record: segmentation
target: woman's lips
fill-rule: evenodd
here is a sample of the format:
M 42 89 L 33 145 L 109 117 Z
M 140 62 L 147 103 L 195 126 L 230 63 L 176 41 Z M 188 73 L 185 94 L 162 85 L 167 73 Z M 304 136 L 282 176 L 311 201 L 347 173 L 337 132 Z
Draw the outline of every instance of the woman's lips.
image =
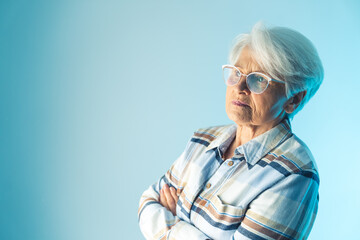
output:
M 232 102 L 233 104 L 238 106 L 249 107 L 249 105 L 241 101 L 237 100 L 233 100 Z

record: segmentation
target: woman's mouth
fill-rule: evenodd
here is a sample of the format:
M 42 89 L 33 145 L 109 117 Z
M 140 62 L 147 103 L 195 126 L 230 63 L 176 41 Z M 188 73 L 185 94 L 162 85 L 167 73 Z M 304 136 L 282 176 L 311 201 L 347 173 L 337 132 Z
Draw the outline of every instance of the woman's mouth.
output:
M 249 105 L 241 101 L 237 100 L 233 100 L 232 103 L 233 104 L 238 106 L 247 107 L 251 107 Z

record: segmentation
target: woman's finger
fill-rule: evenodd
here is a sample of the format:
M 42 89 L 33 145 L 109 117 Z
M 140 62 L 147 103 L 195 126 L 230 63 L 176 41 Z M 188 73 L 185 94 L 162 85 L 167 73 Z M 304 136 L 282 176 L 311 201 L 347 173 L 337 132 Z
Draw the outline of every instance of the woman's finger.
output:
M 164 207 L 168 209 L 169 209 L 166 198 L 164 194 L 164 192 L 162 188 L 160 191 L 160 204 Z
M 178 197 L 176 191 L 174 187 L 171 187 L 170 190 L 172 196 L 175 202 L 176 204 L 178 200 Z
M 167 185 L 164 189 L 164 194 L 166 198 L 168 206 L 170 210 L 173 214 L 174 215 L 176 215 L 176 205 L 175 198 L 174 200 L 170 191 L 170 189 Z

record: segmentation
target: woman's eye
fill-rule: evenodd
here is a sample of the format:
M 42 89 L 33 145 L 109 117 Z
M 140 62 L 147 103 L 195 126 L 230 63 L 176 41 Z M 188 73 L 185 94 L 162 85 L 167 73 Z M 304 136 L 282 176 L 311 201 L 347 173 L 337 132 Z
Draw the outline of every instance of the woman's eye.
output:
M 261 83 L 262 82 L 266 80 L 262 77 L 257 77 L 257 81 Z

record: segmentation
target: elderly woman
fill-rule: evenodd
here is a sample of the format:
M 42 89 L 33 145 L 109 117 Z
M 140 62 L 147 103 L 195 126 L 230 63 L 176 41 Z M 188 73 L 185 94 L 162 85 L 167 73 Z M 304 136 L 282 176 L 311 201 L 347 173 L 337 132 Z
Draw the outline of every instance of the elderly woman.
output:
M 267 28 L 261 24 L 256 24 L 250 34 L 242 34 L 236 40 L 229 57 L 230 64 L 222 66 L 224 79 L 227 86 L 226 95 L 226 110 L 228 117 L 236 124 L 199 129 L 194 133 L 180 157 L 175 161 L 167 173 L 145 191 L 141 197 L 138 214 L 141 231 L 147 239 L 306 239 L 312 227 L 317 213 L 318 201 L 319 176 L 313 156 L 307 146 L 291 130 L 290 121 L 294 116 L 316 92 L 323 80 L 323 69 L 321 61 L 312 43 L 299 32 L 283 27 Z

